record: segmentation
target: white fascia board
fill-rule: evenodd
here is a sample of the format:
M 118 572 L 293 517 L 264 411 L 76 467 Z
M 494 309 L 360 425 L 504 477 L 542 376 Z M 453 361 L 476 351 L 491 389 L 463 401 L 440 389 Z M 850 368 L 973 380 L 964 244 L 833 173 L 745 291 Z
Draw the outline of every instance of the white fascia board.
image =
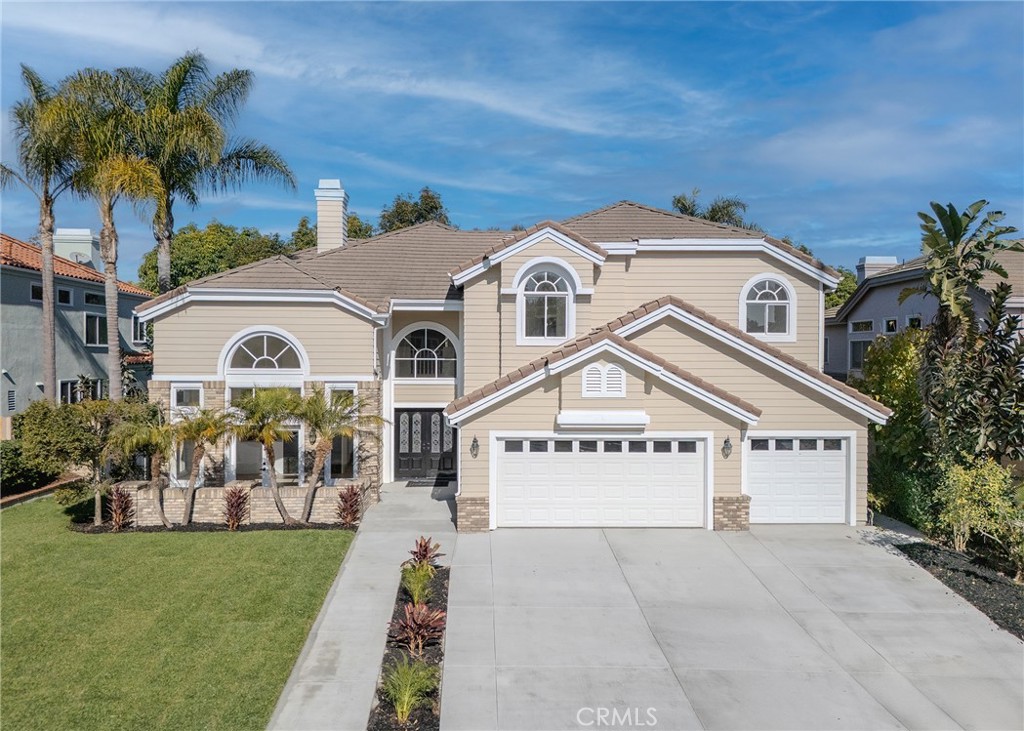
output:
M 427 312 L 450 311 L 462 312 L 464 308 L 463 300 L 434 299 L 425 300 L 411 299 L 392 299 L 390 307 L 392 312 L 399 311 L 422 311 Z
M 607 251 L 609 255 L 622 255 L 631 256 L 637 254 L 638 243 L 635 239 L 628 241 L 604 242 L 594 242 L 599 246 Z
M 616 330 L 617 334 L 626 337 L 669 315 L 722 342 L 732 346 L 759 361 L 791 377 L 818 392 L 844 405 L 878 424 L 886 424 L 888 417 L 835 388 L 811 376 L 738 338 L 683 310 L 670 305 L 646 315 Z
M 810 276 L 832 288 L 838 285 L 839 280 L 796 257 L 761 239 L 734 239 L 725 238 L 721 239 L 638 239 L 638 251 L 674 251 L 753 252 L 764 253 L 777 259 Z
M 545 227 L 513 245 L 487 257 L 481 262 L 460 273 L 452 275 L 452 280 L 455 285 L 460 286 L 492 266 L 523 251 L 543 239 L 549 238 L 578 255 L 599 267 L 603 265 L 605 258 L 570 238 L 549 227 Z
M 192 302 L 292 302 L 331 303 L 378 324 L 383 324 L 388 319 L 388 315 L 378 313 L 374 310 L 351 299 L 334 290 L 253 289 L 219 288 L 196 288 L 182 293 L 142 313 L 137 313 L 140 321 L 146 322 Z
M 650 416 L 643 410 L 609 410 L 605 411 L 593 410 L 561 410 L 556 417 L 556 424 L 563 428 L 581 428 L 596 429 L 600 428 L 613 429 L 617 428 L 642 429 L 650 424 Z

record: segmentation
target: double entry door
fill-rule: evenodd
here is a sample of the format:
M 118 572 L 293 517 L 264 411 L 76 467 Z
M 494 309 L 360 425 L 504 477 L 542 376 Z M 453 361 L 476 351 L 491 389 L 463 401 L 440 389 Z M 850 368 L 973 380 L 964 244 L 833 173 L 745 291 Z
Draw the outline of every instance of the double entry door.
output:
M 440 409 L 396 409 L 394 416 L 395 450 L 395 479 L 431 478 L 440 476 L 455 477 L 457 460 L 457 431 L 448 424 Z

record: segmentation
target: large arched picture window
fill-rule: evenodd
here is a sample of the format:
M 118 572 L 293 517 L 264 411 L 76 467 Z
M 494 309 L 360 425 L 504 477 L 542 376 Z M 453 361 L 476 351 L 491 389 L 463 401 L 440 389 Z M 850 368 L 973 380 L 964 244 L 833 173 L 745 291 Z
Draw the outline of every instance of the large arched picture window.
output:
M 270 334 L 257 334 L 246 339 L 237 345 L 229 362 L 229 368 L 233 370 L 298 370 L 302 367 L 299 355 L 293 346 L 283 338 Z
M 542 270 L 532 274 L 525 280 L 522 290 L 522 317 L 523 337 L 530 339 L 552 339 L 563 340 L 567 337 L 572 303 L 572 290 L 566 278 L 555 270 Z
M 764 278 L 755 282 L 746 289 L 744 308 L 745 332 L 757 335 L 786 335 L 790 333 L 790 318 L 792 303 L 788 288 L 780 281 L 770 278 Z
M 418 378 L 422 379 L 441 378 L 455 378 L 457 373 L 457 349 L 446 334 L 431 328 L 419 328 L 408 333 L 397 346 L 395 354 L 395 366 L 396 376 L 400 378 Z

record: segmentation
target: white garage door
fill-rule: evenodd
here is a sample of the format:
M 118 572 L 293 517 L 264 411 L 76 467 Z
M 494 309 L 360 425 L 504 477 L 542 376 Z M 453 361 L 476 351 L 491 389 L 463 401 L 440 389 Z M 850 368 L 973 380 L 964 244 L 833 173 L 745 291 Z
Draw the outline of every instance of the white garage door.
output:
M 830 438 L 751 438 L 747 458 L 747 489 L 751 497 L 750 523 L 842 523 L 846 521 L 848 444 L 846 439 Z
M 507 527 L 616 526 L 703 526 L 705 511 L 705 458 L 704 441 L 688 439 L 551 439 L 503 439 L 498 441 L 497 469 L 497 525 Z

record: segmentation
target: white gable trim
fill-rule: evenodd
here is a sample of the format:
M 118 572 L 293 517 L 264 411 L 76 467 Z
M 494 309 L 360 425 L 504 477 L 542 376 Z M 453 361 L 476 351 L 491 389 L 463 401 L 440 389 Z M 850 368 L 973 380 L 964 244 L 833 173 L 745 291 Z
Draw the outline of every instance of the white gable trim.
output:
M 574 295 L 593 295 L 594 289 L 584 287 L 577 270 L 562 258 L 546 257 L 536 257 L 523 264 L 517 271 L 513 278 L 512 286 L 508 288 L 502 288 L 501 294 L 515 295 L 519 293 L 520 288 L 526 278 L 548 265 L 555 268 L 570 278 L 573 283 Z
M 597 266 L 603 265 L 606 258 L 550 227 L 546 227 L 531 234 L 520 241 L 504 249 L 484 258 L 482 262 L 474 265 L 462 272 L 452 275 L 452 280 L 455 285 L 460 286 L 492 266 L 529 248 L 535 244 L 545 239 L 549 239 Z
M 138 314 L 140 321 L 147 322 L 193 302 L 296 302 L 331 303 L 345 310 L 378 324 L 383 324 L 389 316 L 378 312 L 333 290 L 264 289 L 212 288 L 198 288 L 188 290 Z
M 449 421 L 456 426 L 470 417 L 527 389 L 553 375 L 569 369 L 586 360 L 606 353 L 614 355 L 632 364 L 721 411 L 750 425 L 758 423 L 758 416 L 747 411 L 714 394 L 687 381 L 609 340 L 604 340 L 544 368 L 503 389 L 472 403 L 448 416 Z
M 803 384 L 879 424 L 884 424 L 889 420 L 887 416 L 838 389 L 811 376 L 766 352 L 690 313 L 673 305 L 667 305 L 615 330 L 617 334 L 626 337 L 661 320 L 667 316 L 671 316 L 695 329 L 737 349 L 759 361 L 793 378 Z

